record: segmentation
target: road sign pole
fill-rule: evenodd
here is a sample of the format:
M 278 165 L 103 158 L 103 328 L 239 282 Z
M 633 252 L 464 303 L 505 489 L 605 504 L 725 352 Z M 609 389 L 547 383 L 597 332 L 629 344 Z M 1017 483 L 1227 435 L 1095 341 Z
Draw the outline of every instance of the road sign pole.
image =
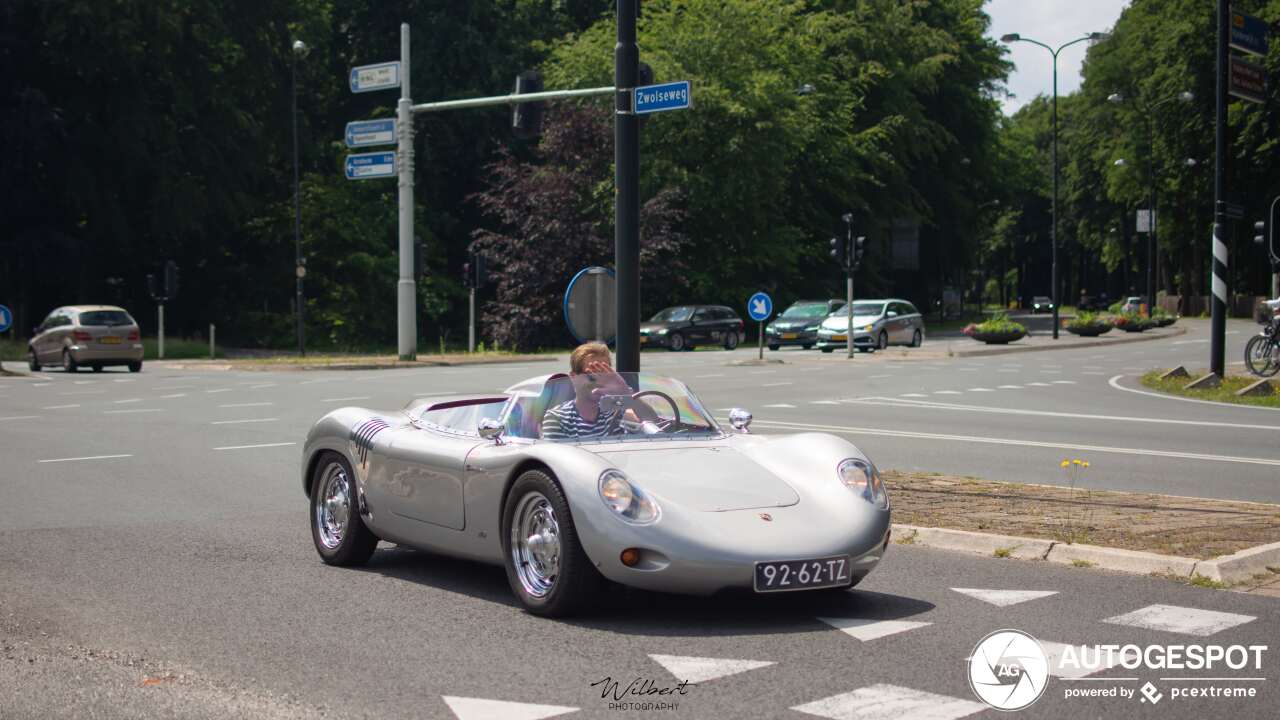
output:
M 1226 133 L 1229 12 L 1229 0 L 1218 0 L 1217 16 L 1217 27 L 1215 155 L 1215 220 L 1213 230 L 1211 262 L 1212 267 L 1211 332 L 1210 371 L 1220 377 L 1225 377 L 1225 327 L 1227 294 L 1226 275 L 1228 257 L 1227 248 L 1224 242 L 1227 218 L 1225 214 L 1227 145 Z
M 475 302 L 476 290 L 473 286 L 469 292 L 469 313 L 468 336 L 468 353 L 475 353 L 475 331 L 476 327 L 475 320 Z
M 401 25 L 401 95 L 397 108 L 398 145 L 397 149 L 399 222 L 399 279 L 397 289 L 397 315 L 398 355 L 401 360 L 416 360 L 416 284 L 413 274 L 414 266 L 413 253 L 414 199 L 413 195 L 414 177 L 412 104 L 410 78 L 410 31 L 407 22 Z
M 764 333 L 764 321 L 758 321 L 758 359 L 763 361 Z
M 638 225 L 639 203 L 639 128 L 633 105 L 638 73 L 638 47 L 636 43 L 636 21 L 638 0 L 620 0 L 617 4 L 617 37 L 615 53 L 615 263 L 617 289 L 616 366 L 621 372 L 638 372 L 640 368 L 639 343 L 639 238 Z
M 847 304 L 847 323 L 846 344 L 847 358 L 853 359 L 853 273 L 852 268 L 847 270 L 846 284 Z
M 164 329 L 165 325 L 164 312 L 164 304 L 163 301 L 158 304 L 158 358 L 164 359 L 164 344 L 165 338 Z

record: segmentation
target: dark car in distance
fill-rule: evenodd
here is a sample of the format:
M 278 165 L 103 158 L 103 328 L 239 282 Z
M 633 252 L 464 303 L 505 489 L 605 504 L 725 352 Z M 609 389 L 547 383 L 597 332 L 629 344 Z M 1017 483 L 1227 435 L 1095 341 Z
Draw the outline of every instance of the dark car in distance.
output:
M 836 299 L 826 300 L 797 300 L 765 327 L 765 343 L 772 352 L 785 345 L 800 345 L 804 349 L 811 349 L 818 340 L 817 332 L 822 322 L 827 316 L 843 307 L 845 301 Z
M 640 326 L 640 347 L 665 347 L 672 351 L 691 350 L 700 345 L 720 345 L 729 350 L 735 349 L 743 337 L 744 323 L 730 307 L 716 305 L 682 305 L 663 309 Z

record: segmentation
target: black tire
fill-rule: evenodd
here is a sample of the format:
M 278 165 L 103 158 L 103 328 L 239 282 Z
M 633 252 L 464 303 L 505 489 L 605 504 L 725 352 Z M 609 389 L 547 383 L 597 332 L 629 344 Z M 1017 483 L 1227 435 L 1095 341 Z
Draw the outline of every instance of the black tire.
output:
M 776 344 L 771 344 L 767 346 L 770 351 L 777 351 L 779 350 L 781 346 Z
M 129 362 L 128 367 L 129 372 L 133 373 L 137 373 L 141 371 L 143 364 L 141 360 L 136 362 Z
M 568 503 L 559 485 L 546 470 L 530 469 L 521 474 L 511 486 L 503 508 L 501 528 L 504 565 L 512 591 L 529 613 L 545 617 L 561 617 L 577 613 L 603 589 L 603 579 L 581 547 Z M 527 588 L 516 565 L 529 566 L 525 573 L 532 573 L 536 581 L 543 577 L 537 560 L 530 562 L 517 560 L 517 555 L 533 552 L 527 547 L 517 547 L 514 552 L 513 526 L 518 510 L 524 516 L 526 509 L 539 505 L 550 509 L 558 545 L 554 572 L 548 587 Z
M 887 349 L 888 345 L 888 336 L 886 331 L 883 330 L 879 332 L 876 349 L 879 350 L 883 350 Z
M 678 332 L 674 332 L 669 335 L 668 342 L 668 350 L 675 352 L 683 351 L 686 346 L 685 340 L 682 334 Z
M 71 355 L 69 350 L 64 349 L 62 356 L 62 366 L 65 372 L 74 373 L 78 371 L 79 366 Z
M 835 348 L 831 347 L 823 347 L 819 349 L 821 350 L 821 352 L 829 354 L 833 352 Z
M 723 346 L 725 350 L 731 351 L 736 349 L 739 343 L 739 337 L 737 331 L 730 331 L 725 334 Z
M 1280 371 L 1280 359 L 1277 355 L 1272 338 L 1262 335 L 1256 335 L 1250 339 L 1246 345 L 1244 355 L 1245 365 L 1250 372 L 1260 377 L 1270 377 Z
M 873 351 L 873 348 L 867 347 L 857 347 L 858 352 L 863 353 L 869 353 Z
M 29 348 L 28 355 L 28 364 L 30 372 L 38 372 L 42 369 L 34 350 Z
M 921 330 L 917 329 L 914 333 L 912 338 L 911 347 L 918 348 L 922 346 L 923 338 L 923 334 Z
M 809 350 L 813 348 L 815 344 L 811 343 L 806 343 L 808 344 L 802 344 L 802 349 L 805 350 Z
M 103 368 L 102 364 L 94 364 L 91 366 L 93 372 L 98 373 L 102 372 Z
M 318 459 L 312 479 L 310 499 L 310 520 L 313 542 L 322 560 L 328 564 L 338 566 L 358 566 L 366 563 L 376 547 L 378 538 L 365 526 L 358 510 L 355 481 L 355 476 L 348 461 L 338 453 L 326 452 Z M 325 502 L 326 486 L 336 492 L 330 493 L 335 499 L 331 510 L 346 510 L 345 524 L 338 528 L 328 525 L 322 531 L 321 520 L 324 510 L 321 504 Z M 337 494 L 343 490 L 338 485 L 345 485 L 345 498 L 339 498 Z M 329 483 L 333 473 L 341 473 L 344 479 L 333 478 Z

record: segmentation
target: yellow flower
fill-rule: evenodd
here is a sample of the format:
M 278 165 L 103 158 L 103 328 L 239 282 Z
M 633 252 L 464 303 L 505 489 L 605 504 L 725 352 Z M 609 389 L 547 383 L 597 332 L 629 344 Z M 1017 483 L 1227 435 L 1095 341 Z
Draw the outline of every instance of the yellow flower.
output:
M 1066 459 L 1064 459 L 1061 463 L 1060 467 L 1065 468 L 1069 467 L 1070 463 L 1070 461 Z
M 1071 462 L 1075 465 L 1081 465 L 1082 461 L 1079 459 L 1075 459 Z
M 1089 467 L 1089 463 L 1088 461 L 1084 461 L 1083 463 L 1082 461 L 1082 466 L 1086 468 Z

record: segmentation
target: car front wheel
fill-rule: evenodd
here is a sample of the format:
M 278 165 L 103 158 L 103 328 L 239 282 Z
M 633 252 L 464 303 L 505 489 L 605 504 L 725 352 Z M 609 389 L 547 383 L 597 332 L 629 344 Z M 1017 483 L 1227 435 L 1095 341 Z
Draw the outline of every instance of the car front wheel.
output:
M 557 482 L 545 470 L 531 469 L 521 474 L 512 485 L 504 505 L 502 517 L 502 538 L 506 571 L 511 588 L 523 606 L 532 614 L 548 617 L 566 616 L 580 610 L 602 584 L 602 579 L 579 543 L 568 503 Z
M 137 373 L 141 371 L 143 363 L 141 361 L 129 362 L 128 367 L 129 372 L 133 373 Z
M 28 356 L 28 360 L 29 370 L 32 372 L 38 372 L 41 370 L 41 366 L 39 362 L 36 354 L 33 349 L 29 349 Z
M 724 348 L 730 351 L 735 350 L 739 343 L 739 334 L 735 331 L 730 331 L 725 334 L 724 343 Z
M 916 348 L 921 347 L 923 339 L 923 335 L 921 330 L 917 329 L 914 333 L 912 339 L 911 346 Z
M 62 364 L 64 371 L 72 373 L 76 372 L 78 370 L 78 366 L 71 354 L 69 350 L 63 350 L 62 357 Z
M 676 351 L 676 352 L 684 350 L 686 344 L 682 334 L 677 332 L 675 333 L 671 333 L 668 340 L 668 346 L 671 351 Z
M 327 452 L 320 458 L 313 476 L 311 494 L 311 527 L 314 544 L 322 560 L 327 564 L 341 566 L 362 566 L 375 550 L 378 539 L 364 524 L 359 512 L 356 486 L 353 472 L 347 460 L 336 453 Z

